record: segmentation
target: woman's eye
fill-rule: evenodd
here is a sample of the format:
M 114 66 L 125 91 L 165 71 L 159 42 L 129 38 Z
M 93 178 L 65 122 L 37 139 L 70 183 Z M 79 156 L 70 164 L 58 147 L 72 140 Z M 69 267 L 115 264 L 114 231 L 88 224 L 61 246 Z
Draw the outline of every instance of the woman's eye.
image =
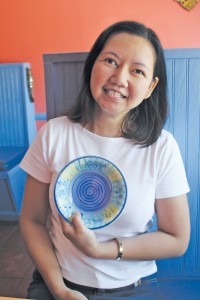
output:
M 115 61 L 114 60 L 110 58 L 106 58 L 105 61 L 110 64 L 116 66 L 117 65 Z
M 139 69 L 135 69 L 134 68 L 133 73 L 139 74 L 144 76 L 145 75 L 143 71 Z

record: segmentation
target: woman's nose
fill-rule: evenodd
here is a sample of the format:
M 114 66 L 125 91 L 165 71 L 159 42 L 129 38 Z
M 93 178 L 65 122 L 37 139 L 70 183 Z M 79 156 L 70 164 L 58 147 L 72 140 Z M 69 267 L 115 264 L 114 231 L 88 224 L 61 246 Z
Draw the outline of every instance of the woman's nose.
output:
M 116 85 L 120 87 L 124 87 L 127 88 L 128 86 L 128 72 L 125 67 L 121 68 L 122 67 L 118 67 L 118 68 L 114 70 L 114 72 L 111 77 L 111 82 Z

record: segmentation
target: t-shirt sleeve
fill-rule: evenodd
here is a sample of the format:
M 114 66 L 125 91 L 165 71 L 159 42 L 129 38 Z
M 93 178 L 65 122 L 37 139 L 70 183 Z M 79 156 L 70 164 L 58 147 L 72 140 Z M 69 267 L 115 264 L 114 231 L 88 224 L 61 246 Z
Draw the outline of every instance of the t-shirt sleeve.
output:
M 159 166 L 157 179 L 156 190 L 156 199 L 172 197 L 184 194 L 189 192 L 189 187 L 183 162 L 178 144 L 177 143 L 171 134 L 169 134 L 168 138 L 164 144 L 162 148 L 161 154 L 159 158 Z
M 51 179 L 51 173 L 50 166 L 48 160 L 49 142 L 48 135 L 49 123 L 47 123 L 40 129 L 36 137 L 33 142 L 30 146 L 23 159 L 20 164 L 20 166 L 24 171 L 38 180 L 45 183 L 50 183 Z

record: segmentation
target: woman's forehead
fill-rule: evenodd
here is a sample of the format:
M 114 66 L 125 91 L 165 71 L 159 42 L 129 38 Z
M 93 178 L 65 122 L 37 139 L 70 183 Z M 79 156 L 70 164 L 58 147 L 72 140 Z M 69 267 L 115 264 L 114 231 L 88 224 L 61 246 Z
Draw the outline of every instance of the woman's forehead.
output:
M 106 42 L 100 54 L 114 54 L 114 55 L 119 57 L 119 59 L 125 57 L 130 59 L 130 61 L 133 60 L 133 62 L 137 61 L 142 63 L 145 62 L 148 64 L 148 60 L 151 63 L 155 64 L 156 55 L 155 50 L 153 46 L 150 41 L 143 37 L 133 34 L 125 32 L 122 32 L 111 35 Z

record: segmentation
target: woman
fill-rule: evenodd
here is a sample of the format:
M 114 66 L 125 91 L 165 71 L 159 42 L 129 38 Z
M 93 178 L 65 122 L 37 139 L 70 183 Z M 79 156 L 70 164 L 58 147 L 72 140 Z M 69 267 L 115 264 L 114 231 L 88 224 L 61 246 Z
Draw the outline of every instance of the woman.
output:
M 35 299 L 77 300 L 86 299 L 160 299 L 157 288 L 155 260 L 183 255 L 188 245 L 190 232 L 188 207 L 186 194 L 189 190 L 182 161 L 178 147 L 171 134 L 162 129 L 167 116 L 166 73 L 162 47 L 155 33 L 140 23 L 129 21 L 124 21 L 112 25 L 99 36 L 87 58 L 83 74 L 83 81 L 79 96 L 75 105 L 65 116 L 51 120 L 42 128 L 20 165 L 28 174 L 24 197 L 20 223 L 26 246 L 37 269 L 33 275 L 33 281 L 29 288 L 28 297 Z M 84 223 L 79 212 L 73 214 L 71 224 L 65 221 L 59 214 L 54 201 L 54 188 L 57 177 L 64 166 L 85 156 L 97 157 L 116 166 L 123 176 L 127 190 L 126 202 L 120 216 L 106 226 L 91 230 Z M 156 211 L 157 231 L 150 231 L 153 215 Z

